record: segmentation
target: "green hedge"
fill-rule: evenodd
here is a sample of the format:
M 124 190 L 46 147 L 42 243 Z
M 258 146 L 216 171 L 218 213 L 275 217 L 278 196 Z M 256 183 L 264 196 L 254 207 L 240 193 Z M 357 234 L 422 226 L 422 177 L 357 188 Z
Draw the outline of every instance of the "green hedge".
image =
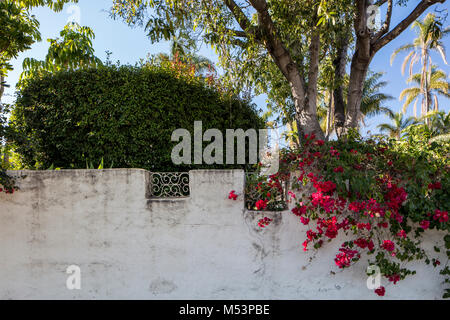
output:
M 170 157 L 172 148 L 177 143 L 171 141 L 171 133 L 178 128 L 188 129 L 193 137 L 194 120 L 203 121 L 203 130 L 210 128 L 218 128 L 224 133 L 226 128 L 264 128 L 264 123 L 257 113 L 254 106 L 235 98 L 231 98 L 208 87 L 201 81 L 189 81 L 178 78 L 170 72 L 156 67 L 106 66 L 101 68 L 57 73 L 42 78 L 32 79 L 19 92 L 11 123 L 15 133 L 11 139 L 25 167 L 40 168 L 47 168 L 51 166 L 65 168 L 86 168 L 86 163 L 93 162 L 96 166 L 103 157 L 106 167 L 132 167 L 158 171 L 172 171 L 196 168 L 223 168 L 227 166 L 177 166 L 173 164 Z

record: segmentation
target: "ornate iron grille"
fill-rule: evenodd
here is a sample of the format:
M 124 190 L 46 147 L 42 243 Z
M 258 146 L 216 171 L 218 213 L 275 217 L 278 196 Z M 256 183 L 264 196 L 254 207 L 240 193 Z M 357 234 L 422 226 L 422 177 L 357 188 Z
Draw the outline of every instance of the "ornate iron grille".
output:
M 151 197 L 158 198 L 173 198 L 186 197 L 190 195 L 189 180 L 189 173 L 185 172 L 155 172 L 151 174 L 150 182 L 151 180 Z

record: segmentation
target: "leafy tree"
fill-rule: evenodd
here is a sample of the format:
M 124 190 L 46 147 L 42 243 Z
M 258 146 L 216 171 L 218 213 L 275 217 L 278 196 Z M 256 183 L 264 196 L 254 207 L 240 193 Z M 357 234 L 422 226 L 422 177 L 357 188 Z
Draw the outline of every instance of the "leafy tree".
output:
M 402 112 L 393 113 L 392 111 L 385 112 L 392 121 L 392 124 L 384 123 L 377 126 L 381 132 L 387 131 L 388 135 L 393 138 L 400 139 L 402 135 L 403 131 L 411 125 L 415 123 L 416 119 L 412 117 L 406 118 Z
M 416 125 L 408 127 L 405 133 L 409 136 L 414 137 L 419 134 L 426 139 L 430 143 L 436 141 L 450 141 L 450 112 L 446 113 L 442 111 L 433 111 L 419 118 Z
M 385 102 L 395 99 L 393 97 L 380 91 L 383 88 L 387 85 L 387 81 L 380 81 L 380 79 L 384 73 L 382 72 L 377 72 L 375 73 L 369 72 L 368 76 L 364 83 L 363 94 L 361 104 L 361 111 L 362 117 L 361 121 L 364 121 L 364 117 L 370 117 L 384 113 L 390 112 L 388 108 L 384 106 Z
M 403 108 L 403 113 L 406 113 L 409 105 L 414 101 L 414 117 L 417 117 L 417 106 L 420 96 L 422 96 L 422 105 L 423 105 L 428 96 L 432 104 L 427 107 L 429 112 L 433 108 L 435 112 L 439 110 L 438 96 L 441 95 L 446 97 L 450 97 L 449 88 L 450 90 L 450 83 L 448 82 L 446 73 L 441 70 L 437 70 L 434 65 L 431 70 L 431 73 L 426 86 L 422 88 L 422 74 L 418 73 L 411 76 L 408 81 L 416 85 L 403 90 L 400 94 L 399 100 L 406 99 Z
M 56 11 L 60 11 L 66 2 L 77 2 L 77 0 L 58 0 L 54 1 L 50 0 L 1 0 L 0 3 L 0 89 L 0 100 L 4 91 L 5 81 L 5 76 L 12 68 L 10 60 L 17 57 L 19 53 L 29 49 L 33 43 L 41 40 L 38 20 L 30 12 L 30 8 L 41 6 L 47 6 Z
M 409 95 L 404 107 L 404 110 L 421 92 L 424 96 L 422 103 L 421 111 L 422 116 L 431 110 L 432 102 L 431 90 L 437 88 L 431 88 L 433 81 L 438 81 L 431 78 L 434 76 L 441 76 L 433 72 L 432 61 L 430 55 L 431 50 L 439 53 L 446 64 L 447 64 L 442 38 L 450 33 L 450 28 L 448 27 L 442 30 L 442 24 L 437 18 L 435 14 L 429 13 L 423 21 L 417 20 L 412 24 L 412 28 L 416 31 L 417 37 L 410 43 L 404 45 L 395 50 L 391 57 L 391 63 L 400 52 L 409 51 L 403 62 L 402 69 L 402 74 L 404 74 L 405 68 L 409 63 L 409 72 L 410 78 L 408 82 L 412 81 L 417 82 L 419 79 L 419 86 L 411 89 L 407 89 L 401 96 Z M 413 67 L 419 61 L 422 63 L 420 76 L 413 75 Z
M 61 71 L 62 70 L 76 70 L 76 69 L 93 67 L 101 64 L 101 60 L 94 55 L 94 50 L 92 45 L 92 41 L 95 37 L 93 30 L 88 27 L 80 26 L 76 23 L 71 22 L 64 27 L 60 34 L 60 38 L 54 39 L 47 39 L 50 44 L 48 52 L 44 61 L 40 61 L 32 58 L 25 58 L 23 62 L 23 72 L 20 77 L 18 87 L 22 86 L 25 81 L 37 74 L 43 74 Z
M 268 94 L 270 102 L 277 107 L 286 105 L 286 114 L 293 115 L 301 133 L 315 133 L 319 138 L 324 136 L 317 119 L 317 100 L 320 70 L 319 63 L 330 54 L 336 62 L 334 66 L 337 75 L 334 88 L 336 93 L 342 93 L 342 80 L 347 60 L 347 48 L 354 47 L 349 77 L 347 107 L 344 115 L 343 98 L 336 102 L 336 125 L 345 129 L 359 127 L 360 108 L 365 78 L 371 61 L 376 53 L 399 35 L 429 7 L 446 0 L 422 0 L 412 9 L 408 15 L 391 29 L 391 19 L 394 7 L 394 0 L 381 0 L 376 3 L 380 6 L 386 5 L 386 16 L 380 29 L 372 28 L 369 22 L 371 15 L 367 14 L 371 5 L 370 0 L 314 0 L 310 1 L 296 0 L 250 0 L 246 1 L 224 0 L 194 0 L 190 1 L 178 0 L 114 0 L 111 12 L 113 16 L 122 18 L 131 25 L 145 25 L 151 40 L 171 39 L 181 31 L 212 45 L 218 52 L 228 80 L 236 83 L 238 92 L 244 85 L 250 85 L 257 91 L 263 91 Z M 407 0 L 400 0 L 395 4 L 405 4 Z
M 196 44 L 189 39 L 184 38 L 180 39 L 177 38 L 172 41 L 171 46 L 171 54 L 161 53 L 154 56 L 151 56 L 148 62 L 152 64 L 160 65 L 173 62 L 174 61 L 179 61 L 184 64 L 193 67 L 195 70 L 196 75 L 203 75 L 207 73 L 211 73 L 216 74 L 216 70 L 213 62 L 207 58 L 196 53 Z
M 387 81 L 380 81 L 380 80 L 384 73 L 382 72 L 373 72 L 369 71 L 366 79 L 364 83 L 363 94 L 361 104 L 360 121 L 364 124 L 365 118 L 375 116 L 384 113 L 389 113 L 390 109 L 384 105 L 389 100 L 395 99 L 393 97 L 380 91 L 383 88 L 387 85 Z M 331 116 L 333 112 L 329 112 L 325 115 L 323 108 L 319 108 L 319 116 L 321 119 L 321 127 L 326 128 L 327 123 L 331 122 L 324 116 Z M 333 100 L 333 93 L 329 94 L 327 100 Z M 346 100 L 348 95 L 345 89 L 343 99 Z M 327 130 L 332 132 L 332 127 Z M 327 111 L 331 108 L 335 106 L 330 106 Z M 345 79 L 346 83 L 348 83 L 348 79 Z

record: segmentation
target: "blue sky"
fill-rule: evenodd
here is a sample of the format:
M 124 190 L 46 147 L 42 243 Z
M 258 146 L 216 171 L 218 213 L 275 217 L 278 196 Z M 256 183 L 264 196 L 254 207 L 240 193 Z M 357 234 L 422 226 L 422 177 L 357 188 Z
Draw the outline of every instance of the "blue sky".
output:
M 150 53 L 169 52 L 169 43 L 163 42 L 152 44 L 141 27 L 132 28 L 119 20 L 115 21 L 109 17 L 108 10 L 111 4 L 111 0 L 80 0 L 76 6 L 79 8 L 81 25 L 92 27 L 96 35 L 94 42 L 94 47 L 97 56 L 104 61 L 106 57 L 105 51 L 109 50 L 113 53 L 111 59 L 114 63 L 118 60 L 123 64 L 133 64 Z M 34 44 L 31 49 L 20 54 L 12 63 L 14 70 L 8 74 L 7 81 L 12 87 L 5 90 L 4 102 L 11 103 L 14 99 L 14 87 L 22 70 L 22 62 L 25 57 L 32 57 L 38 59 L 44 59 L 48 48 L 47 38 L 56 38 L 65 25 L 76 11 L 70 11 L 67 4 L 63 11 L 55 13 L 46 8 L 37 8 L 32 11 L 40 22 L 40 29 L 43 41 Z M 416 35 L 409 27 L 405 32 L 377 53 L 371 64 L 371 70 L 377 72 L 386 72 L 382 80 L 389 81 L 383 92 L 392 95 L 395 99 L 387 103 L 395 111 L 401 110 L 402 103 L 398 99 L 399 93 L 408 86 L 406 82 L 406 76 L 401 76 L 401 66 L 404 54 L 399 55 L 391 67 L 390 62 L 390 56 L 396 48 L 411 41 Z M 410 0 L 407 8 L 395 7 L 392 25 L 396 25 L 420 0 Z M 366 121 L 367 127 L 362 130 L 363 135 L 369 130 L 373 133 L 377 131 L 375 125 L 388 121 L 385 116 L 372 117 Z M 450 66 L 445 64 L 437 54 L 432 55 L 433 62 L 450 75 Z M 200 53 L 213 61 L 217 61 L 217 56 L 208 46 L 202 46 Z M 450 110 L 450 99 L 440 98 L 440 108 L 446 111 Z M 266 105 L 264 95 L 254 99 L 258 107 L 264 110 Z M 436 7 L 440 10 L 444 9 L 450 11 L 450 4 L 447 2 Z M 450 36 L 444 39 L 445 48 L 450 51 Z M 434 6 L 421 16 L 422 19 L 427 12 L 434 11 Z M 444 26 L 449 26 L 450 15 Z M 409 110 L 412 114 L 412 105 Z M 450 55 L 446 59 L 450 61 Z

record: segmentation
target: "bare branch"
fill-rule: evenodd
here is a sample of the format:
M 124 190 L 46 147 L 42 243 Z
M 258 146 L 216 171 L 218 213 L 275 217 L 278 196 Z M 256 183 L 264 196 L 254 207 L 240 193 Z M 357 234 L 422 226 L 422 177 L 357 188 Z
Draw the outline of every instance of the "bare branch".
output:
M 374 36 L 371 41 L 373 43 L 377 41 L 378 39 L 389 31 L 391 20 L 393 8 L 393 1 L 391 0 L 386 0 L 388 1 L 388 5 L 386 15 L 385 21 L 382 27 Z
M 379 7 L 386 3 L 388 0 L 380 0 L 375 3 L 374 4 L 374 5 Z
M 262 33 L 262 41 L 273 59 L 275 63 L 286 78 L 290 84 L 294 100 L 296 103 L 296 109 L 297 113 L 300 113 L 304 107 L 304 103 L 306 95 L 305 86 L 305 80 L 299 70 L 298 66 L 293 59 L 290 53 L 279 37 L 276 28 L 268 10 L 268 5 L 266 0 L 248 0 L 258 13 L 259 22 L 258 22 L 260 30 Z
M 410 14 L 403 20 L 393 29 L 388 33 L 384 36 L 376 41 L 373 45 L 371 49 L 372 49 L 372 55 L 394 39 L 399 35 L 412 23 L 427 9 L 431 6 L 437 3 L 443 3 L 447 0 L 422 0 Z

